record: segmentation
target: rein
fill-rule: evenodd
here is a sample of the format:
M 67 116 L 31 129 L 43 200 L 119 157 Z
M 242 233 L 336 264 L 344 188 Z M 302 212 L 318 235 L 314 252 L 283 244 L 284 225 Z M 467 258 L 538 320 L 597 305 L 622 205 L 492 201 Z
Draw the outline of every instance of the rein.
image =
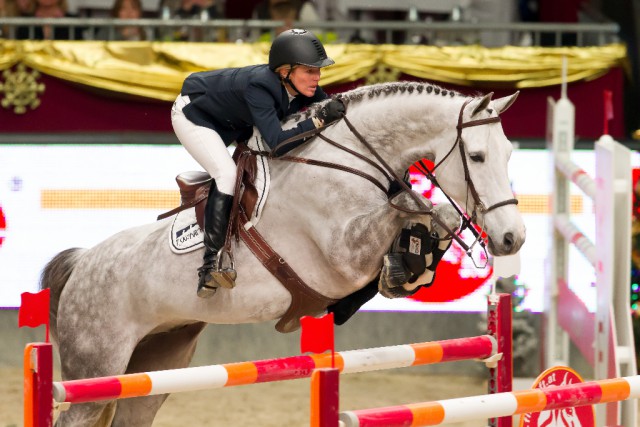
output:
M 495 123 L 501 120 L 499 116 L 463 122 L 464 109 L 473 100 L 469 97 L 460 108 L 457 126 L 457 137 L 451 148 L 443 158 L 434 166 L 433 170 L 429 170 L 423 162 L 419 161 L 418 170 L 430 180 L 435 186 L 440 187 L 433 173 L 452 153 L 457 145 L 460 151 L 467 187 L 474 200 L 473 211 L 471 216 L 462 212 L 448 195 L 442 191 L 463 219 L 459 233 L 452 230 L 433 212 L 431 207 L 426 205 L 420 196 L 410 188 L 406 182 L 400 178 L 375 149 L 353 125 L 344 114 L 342 119 L 353 134 L 371 153 L 378 163 L 334 141 L 321 134 L 327 127 L 334 125 L 337 121 L 325 126 L 297 135 L 278 144 L 271 152 L 261 151 L 252 151 L 252 154 L 265 156 L 271 159 L 331 168 L 354 174 L 371 182 L 389 197 L 389 186 L 395 183 L 412 198 L 419 208 L 415 210 L 400 207 L 392 202 L 393 197 L 389 198 L 389 203 L 394 209 L 413 214 L 430 215 L 434 221 L 448 233 L 443 239 L 453 238 L 465 251 L 471 258 L 471 249 L 479 242 L 486 254 L 486 248 L 481 234 L 472 225 L 476 220 L 478 213 L 485 214 L 500 207 L 512 204 L 518 204 L 517 199 L 513 198 L 498 202 L 486 208 L 479 195 L 471 178 L 466 157 L 465 143 L 461 131 L 466 128 Z M 282 147 L 292 142 L 316 136 L 334 146 L 358 158 L 378 170 L 390 183 L 386 186 L 372 176 L 357 169 L 335 163 L 293 156 L 276 156 L 272 154 Z M 474 234 L 475 239 L 471 246 L 467 245 L 459 235 L 466 227 Z

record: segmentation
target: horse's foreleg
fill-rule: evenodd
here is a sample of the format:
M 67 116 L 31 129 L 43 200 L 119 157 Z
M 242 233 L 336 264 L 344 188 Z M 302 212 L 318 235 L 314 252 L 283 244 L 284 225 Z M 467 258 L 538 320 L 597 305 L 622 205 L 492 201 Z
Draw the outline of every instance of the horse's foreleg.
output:
M 341 240 L 336 239 L 336 245 L 342 244 L 334 249 L 335 259 L 331 261 L 336 265 L 340 265 L 349 268 L 343 264 L 350 263 L 353 267 L 353 272 L 357 275 L 362 275 L 363 271 L 370 272 L 369 281 L 375 276 L 382 266 L 382 257 L 390 248 L 393 242 L 408 218 L 417 216 L 402 210 L 396 209 L 387 203 L 377 207 L 369 213 L 355 217 L 348 222 Z M 408 194 L 404 193 L 394 199 L 394 204 L 416 210 L 415 204 Z M 431 202 L 423 198 L 426 204 L 431 208 Z M 425 220 L 429 220 L 428 216 L 420 216 Z
M 374 297 L 378 292 L 378 287 L 379 275 L 364 287 L 333 304 L 328 307 L 327 311 L 334 314 L 334 323 L 338 325 L 342 325 L 358 311 L 363 305 Z
M 382 257 L 389 249 L 402 226 L 411 215 L 401 210 L 394 209 L 391 205 L 385 204 L 367 214 L 359 216 L 351 220 L 345 229 L 344 244 L 338 249 L 330 252 L 341 257 L 333 260 L 334 264 L 340 268 L 347 268 L 356 266 L 359 271 L 370 271 L 374 273 L 368 284 L 343 298 L 336 303 L 328 307 L 328 311 L 334 313 L 334 322 L 339 325 L 343 324 L 359 310 L 361 306 L 373 298 L 378 292 L 378 287 Z M 402 194 L 393 202 L 409 209 L 413 201 L 408 194 Z M 426 204 L 430 207 L 431 203 L 424 198 Z M 350 272 L 343 273 L 347 278 Z M 407 281 L 402 279 L 402 283 Z
M 430 228 L 430 232 L 434 233 L 436 238 L 438 238 L 437 244 L 430 253 L 425 254 L 425 261 L 426 269 L 416 278 L 410 284 L 408 281 L 412 274 L 408 271 L 403 275 L 404 267 L 401 254 L 394 256 L 389 255 L 385 256 L 385 261 L 380 280 L 379 287 L 380 293 L 389 298 L 396 298 L 409 296 L 416 292 L 420 286 L 431 286 L 435 280 L 436 267 L 451 244 L 452 240 L 451 236 L 445 238 L 451 231 L 455 231 L 459 227 L 460 221 L 460 216 L 453 206 L 446 204 L 442 204 L 434 207 L 434 214 L 439 216 L 440 222 L 434 222 Z M 444 224 L 448 229 L 443 228 L 440 223 Z

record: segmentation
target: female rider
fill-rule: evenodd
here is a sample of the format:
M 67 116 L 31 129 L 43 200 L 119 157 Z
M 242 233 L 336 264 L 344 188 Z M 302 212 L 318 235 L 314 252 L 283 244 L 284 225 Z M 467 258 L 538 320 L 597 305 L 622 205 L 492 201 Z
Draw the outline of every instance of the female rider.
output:
M 268 64 L 193 73 L 185 80 L 180 94 L 173 105 L 171 117 L 174 130 L 179 140 L 189 153 L 213 178 L 206 205 L 204 223 L 204 247 L 203 266 L 198 269 L 198 297 L 210 298 L 220 286 L 228 288 L 235 286 L 236 271 L 228 268 L 221 269 L 217 257 L 220 250 L 224 245 L 232 202 L 237 168 L 226 147 L 234 141 L 245 141 L 252 135 L 253 126 L 257 127 L 268 146 L 272 149 L 279 143 L 289 138 L 325 125 L 338 119 L 344 114 L 344 106 L 339 100 L 332 100 L 325 104 L 316 116 L 305 120 L 292 129 L 282 130 L 281 123 L 282 118 L 328 97 L 318 84 L 322 68 L 334 64 L 315 35 L 305 30 L 293 29 L 282 33 L 273 41 L 269 54 Z

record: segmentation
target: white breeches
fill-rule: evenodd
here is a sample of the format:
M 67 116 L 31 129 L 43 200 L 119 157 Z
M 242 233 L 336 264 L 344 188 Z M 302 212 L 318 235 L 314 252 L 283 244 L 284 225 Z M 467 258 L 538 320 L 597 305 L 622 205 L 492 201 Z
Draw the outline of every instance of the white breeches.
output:
M 216 131 L 202 126 L 198 126 L 185 117 L 182 110 L 190 101 L 188 97 L 179 95 L 173 105 L 171 115 L 172 124 L 176 135 L 189 154 L 194 158 L 215 181 L 219 191 L 233 196 L 236 177 L 236 166 L 222 139 Z

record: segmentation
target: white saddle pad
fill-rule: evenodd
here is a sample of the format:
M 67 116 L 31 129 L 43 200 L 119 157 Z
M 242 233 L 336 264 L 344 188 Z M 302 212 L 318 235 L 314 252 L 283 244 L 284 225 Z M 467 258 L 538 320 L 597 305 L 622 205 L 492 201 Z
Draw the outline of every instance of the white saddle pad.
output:
M 177 254 L 184 254 L 204 247 L 203 239 L 204 235 L 196 220 L 195 208 L 191 208 L 180 212 L 173 217 L 173 221 L 169 230 L 169 244 L 172 251 Z M 264 156 L 258 156 L 257 161 L 257 165 L 256 178 L 254 184 L 258 192 L 258 196 L 255 209 L 251 217 L 251 221 L 255 226 L 258 222 L 266 202 L 270 187 L 270 182 L 269 165 Z M 254 136 L 248 143 L 249 147 L 258 151 L 267 151 L 268 149 L 262 138 Z
M 173 217 L 173 221 L 170 228 L 169 237 L 169 241 L 172 252 L 179 254 L 187 253 L 198 249 L 204 247 L 203 238 L 204 235 L 196 220 L 195 208 L 191 208 L 180 212 Z

